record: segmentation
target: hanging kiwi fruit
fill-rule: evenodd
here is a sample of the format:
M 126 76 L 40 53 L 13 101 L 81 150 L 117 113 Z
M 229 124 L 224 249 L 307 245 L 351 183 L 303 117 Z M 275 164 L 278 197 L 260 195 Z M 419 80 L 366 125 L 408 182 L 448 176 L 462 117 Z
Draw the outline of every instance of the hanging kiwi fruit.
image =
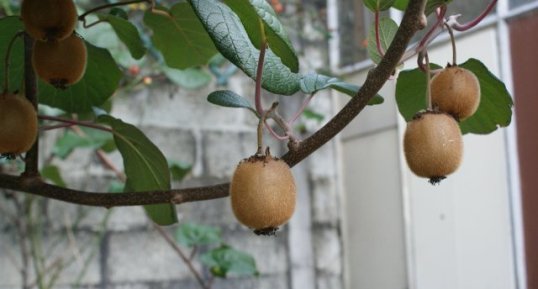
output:
M 0 154 L 10 156 L 14 156 L 28 151 L 32 146 L 36 139 L 38 131 L 38 124 L 36 111 L 33 105 L 25 97 L 14 94 L 5 93 L 0 96 Z
M 23 0 L 21 6 L 21 16 L 25 30 L 30 36 L 36 40 L 43 41 L 61 41 L 69 37 L 73 32 L 77 23 L 77 11 L 73 0 Z

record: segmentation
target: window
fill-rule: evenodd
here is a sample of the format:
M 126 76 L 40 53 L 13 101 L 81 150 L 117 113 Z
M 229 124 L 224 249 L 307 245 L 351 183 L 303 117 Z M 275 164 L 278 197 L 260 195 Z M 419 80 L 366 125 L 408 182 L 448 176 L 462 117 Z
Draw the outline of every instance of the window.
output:
M 510 8 L 515 8 L 522 5 L 534 2 L 538 2 L 535 0 L 510 0 L 509 3 Z

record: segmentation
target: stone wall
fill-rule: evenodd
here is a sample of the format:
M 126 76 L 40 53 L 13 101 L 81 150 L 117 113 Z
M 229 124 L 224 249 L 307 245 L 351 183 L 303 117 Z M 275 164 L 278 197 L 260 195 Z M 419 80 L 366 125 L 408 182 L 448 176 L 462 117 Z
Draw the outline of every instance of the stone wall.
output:
M 222 199 L 178 205 L 179 221 L 218 226 L 222 229 L 223 239 L 234 247 L 250 253 L 255 257 L 261 275 L 257 277 L 216 280 L 212 288 L 307 289 L 342 289 L 342 252 L 340 228 L 340 216 L 335 159 L 335 145 L 331 142 L 293 169 L 299 189 L 297 211 L 290 223 L 274 237 L 259 237 L 237 223 L 232 214 L 228 199 Z M 148 221 L 141 207 L 127 207 L 110 209 L 81 207 L 49 200 L 46 205 L 44 220 L 47 234 L 42 238 L 45 245 L 60 237 L 60 244 L 45 252 L 47 256 L 73 255 L 78 256 L 59 276 L 56 288 L 72 288 L 82 267 L 87 269 L 78 287 L 89 288 L 200 288 L 188 268 Z M 256 151 L 256 120 L 247 110 L 223 108 L 209 104 L 206 100 L 207 93 L 219 88 L 213 84 L 199 91 L 187 91 L 168 84 L 157 84 L 138 92 L 116 96 L 112 114 L 140 127 L 170 160 L 192 164 L 193 170 L 183 183 L 173 183 L 174 187 L 186 187 L 224 182 L 229 180 L 238 161 Z M 65 160 L 53 162 L 60 167 L 69 187 L 95 191 L 106 190 L 114 174 L 104 168 L 90 149 L 78 149 Z M 8 217 L 0 217 L 0 289 L 22 288 L 19 268 L 22 262 L 16 228 Z M 302 69 L 310 70 L 326 66 L 325 39 L 317 36 L 302 42 L 301 50 L 305 53 Z M 251 96 L 254 90 L 253 81 L 237 74 L 230 82 L 228 88 L 244 96 Z M 334 113 L 330 94 L 322 92 L 317 95 L 310 107 L 328 117 Z M 282 112 L 289 116 L 300 106 L 303 96 L 298 96 L 280 98 Z M 265 135 L 274 155 L 280 155 L 286 146 Z M 55 134 L 50 132 L 41 145 L 42 152 L 50 152 Z M 13 209 L 5 195 L 0 194 L 0 202 L 6 211 Z M 122 167 L 121 155 L 114 153 L 109 156 L 118 168 Z M 104 218 L 108 218 L 107 227 L 100 241 L 96 242 Z M 74 231 L 65 230 L 66 225 L 73 224 L 81 213 L 85 217 L 74 226 Z M 80 263 L 89 253 L 94 255 L 87 267 Z M 304 23 L 294 23 L 305 30 L 312 29 L 307 18 Z M 266 95 L 267 104 L 273 101 L 274 96 Z M 193 266 L 200 269 L 201 264 L 194 259 Z M 310 124 L 306 126 L 313 129 L 321 124 Z M 172 233 L 175 226 L 168 229 Z

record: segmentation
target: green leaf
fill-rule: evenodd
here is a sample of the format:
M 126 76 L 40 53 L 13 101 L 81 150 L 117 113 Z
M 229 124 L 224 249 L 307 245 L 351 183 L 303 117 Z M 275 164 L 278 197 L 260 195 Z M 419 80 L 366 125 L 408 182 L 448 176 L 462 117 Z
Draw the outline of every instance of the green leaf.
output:
M 66 187 L 66 184 L 61 175 L 60 171 L 58 167 L 54 165 L 47 165 L 41 169 L 40 173 L 42 177 L 50 181 L 57 186 Z
M 23 26 L 18 16 L 11 16 L 0 19 L 0 86 L 3 92 L 4 88 L 4 77 L 5 68 L 4 61 L 8 46 L 11 40 L 18 32 L 23 30 Z M 22 83 L 24 68 L 23 49 L 23 37 L 19 37 L 15 42 L 11 50 L 10 58 L 9 83 L 10 92 L 22 91 Z
M 254 258 L 248 254 L 234 249 L 228 246 L 224 245 L 206 253 L 201 256 L 201 262 L 210 268 L 210 272 L 217 277 L 226 278 L 228 274 L 248 276 L 255 276 L 259 275 Z
M 396 0 L 363 0 L 364 3 L 366 7 L 370 9 L 372 12 L 381 11 L 387 10 L 392 7 L 395 1 Z
M 124 167 L 127 178 L 125 188 L 129 191 L 170 190 L 170 173 L 166 159 L 160 150 L 137 128 L 120 120 L 107 115 L 101 115 L 98 119 L 99 122 L 104 123 L 111 126 L 116 144 L 123 158 Z M 156 223 L 160 225 L 170 225 L 177 222 L 177 218 L 175 206 L 171 204 L 145 205 L 144 207 L 150 218 Z
M 398 29 L 398 25 L 395 21 L 390 18 L 381 18 L 379 24 L 379 33 L 380 43 L 383 51 L 386 51 L 390 45 Z M 380 62 L 382 57 L 378 52 L 376 41 L 375 24 L 372 24 L 370 28 L 368 39 L 368 50 L 369 56 L 372 60 L 376 64 Z
M 67 130 L 62 137 L 57 140 L 53 149 L 53 153 L 60 158 L 65 159 L 74 149 L 79 148 L 91 148 L 96 149 L 100 148 L 108 143 L 112 138 L 111 134 L 109 133 L 97 130 L 85 128 L 81 128 L 85 136 L 81 136 L 70 130 Z
M 487 134 L 496 130 L 499 126 L 504 127 L 509 125 L 511 121 L 513 101 L 504 84 L 488 70 L 486 66 L 476 59 L 470 59 L 459 66 L 474 72 L 479 80 L 481 92 L 481 100 L 478 109 L 474 115 L 459 124 L 463 133 Z M 426 78 L 424 73 L 418 69 L 409 70 L 400 72 L 396 87 L 396 99 L 400 113 L 409 122 L 418 111 L 426 109 Z M 432 64 L 432 69 L 440 68 L 440 66 Z
M 490 72 L 486 66 L 478 60 L 472 58 L 459 66 L 474 72 L 479 80 L 481 92 L 481 100 L 478 109 L 474 115 L 460 123 L 460 127 L 463 133 L 488 134 L 494 131 L 499 127 L 507 127 L 511 122 L 513 101 L 511 96 L 503 82 L 497 78 L 494 74 Z
M 152 43 L 159 49 L 163 56 L 167 65 L 174 68 L 183 69 L 206 64 L 211 57 L 217 53 L 214 44 L 202 25 L 200 21 L 188 3 L 181 2 L 176 4 L 168 11 L 165 7 L 160 7 L 155 11 L 148 10 L 144 16 L 144 23 L 153 30 Z
M 188 247 L 220 243 L 222 241 L 220 236 L 221 232 L 219 228 L 213 227 L 211 226 L 199 225 L 191 223 L 186 223 L 178 227 L 176 231 L 176 241 L 181 244 Z
M 180 181 L 183 180 L 186 175 L 191 171 L 192 167 L 191 165 L 188 165 L 181 162 L 173 161 L 169 161 L 169 168 L 171 173 L 172 179 L 176 181 Z
M 324 89 L 331 88 L 338 91 L 353 97 L 355 96 L 360 88 L 359 86 L 347 83 L 337 78 L 331 77 L 324 75 L 311 72 L 303 75 L 300 81 L 301 90 L 307 94 L 311 94 Z M 384 99 L 380 95 L 377 94 L 369 101 L 368 105 L 375 105 L 383 103 Z
M 141 38 L 138 30 L 132 23 L 127 20 L 120 17 L 109 14 L 98 14 L 99 20 L 104 21 L 109 23 L 118 37 L 126 46 L 131 54 L 133 58 L 138 59 L 142 58 L 146 54 L 146 49 L 143 42 Z
M 82 79 L 77 83 L 64 90 L 57 89 L 45 82 L 39 81 L 39 86 L 38 95 L 40 103 L 55 107 L 71 113 L 87 112 L 91 112 L 93 107 L 102 105 L 112 96 L 118 87 L 122 74 L 108 50 L 94 46 L 86 41 L 88 55 L 86 71 Z
M 393 7 L 397 9 L 402 10 L 402 11 L 406 9 L 408 5 L 409 1 L 410 0 L 395 0 L 393 4 Z
M 233 63 L 253 79 L 257 78 L 256 77 L 257 64 L 259 56 L 259 51 L 251 42 L 246 31 L 237 15 L 227 6 L 215 0 L 189 0 L 196 13 L 201 20 L 205 28 L 213 40 L 217 48 L 223 56 Z M 288 67 L 283 64 L 278 56 L 277 56 L 268 48 L 266 55 L 264 65 L 262 80 L 262 87 L 269 91 L 277 94 L 288 95 L 293 94 L 300 89 L 299 82 L 300 75 L 292 72 Z
M 163 71 L 166 76 L 172 81 L 183 88 L 190 90 L 196 90 L 201 88 L 209 84 L 211 80 L 211 76 L 205 71 L 199 68 L 189 68 L 185 70 L 181 70 L 173 68 L 163 67 Z
M 225 0 L 224 2 L 238 15 L 253 45 L 259 50 L 264 34 L 265 34 L 268 45 L 271 49 L 292 72 L 298 72 L 299 68 L 299 63 L 297 55 L 282 24 L 279 20 L 271 5 L 265 0 Z M 261 29 L 260 20 L 264 27 L 264 33 L 262 33 Z
M 317 121 L 318 123 L 323 121 L 324 117 L 325 116 L 321 114 L 309 109 L 305 109 L 302 114 L 306 119 L 312 119 Z
M 125 190 L 125 184 L 122 182 L 116 180 L 112 180 L 109 185 L 108 190 L 108 192 L 113 193 L 117 193 L 124 192 Z
M 218 91 L 215 91 L 209 94 L 207 98 L 208 102 L 221 106 L 227 107 L 238 108 L 246 108 L 250 110 L 257 115 L 257 111 L 253 108 L 248 100 L 232 91 L 228 90 L 222 90 Z

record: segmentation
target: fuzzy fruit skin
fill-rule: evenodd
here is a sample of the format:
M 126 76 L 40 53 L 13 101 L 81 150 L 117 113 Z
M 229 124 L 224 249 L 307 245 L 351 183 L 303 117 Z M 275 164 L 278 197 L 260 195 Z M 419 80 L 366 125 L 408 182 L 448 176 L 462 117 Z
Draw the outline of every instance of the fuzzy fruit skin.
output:
M 21 7 L 21 17 L 23 21 L 26 32 L 34 39 L 42 41 L 60 41 L 65 39 L 70 36 L 73 32 L 77 23 L 77 12 L 73 0 L 23 0 Z
M 432 179 L 441 178 L 454 172 L 459 166 L 462 160 L 463 148 L 463 142 L 461 132 L 457 121 L 451 116 L 445 113 L 433 112 L 425 112 L 427 113 L 418 114 L 407 126 L 404 137 L 404 149 L 405 155 L 409 168 L 418 176 Z
M 269 231 L 274 230 L 289 220 L 294 212 L 296 200 L 296 188 L 293 176 L 289 167 L 284 161 L 276 159 L 270 156 L 264 157 L 253 156 L 240 162 L 235 171 L 230 186 L 230 196 L 232 209 L 239 222 L 249 227 L 258 231 Z
M 45 42 L 35 41 L 33 50 L 32 61 L 34 69 L 40 78 L 58 88 L 64 89 L 69 85 L 76 84 L 83 76 L 86 68 L 87 58 L 87 51 L 86 46 L 83 40 L 74 33 L 65 40 L 58 42 Z
M 432 103 L 433 107 L 437 107 L 440 111 L 447 112 L 459 120 L 463 120 L 473 115 L 478 108 L 480 101 L 480 85 L 476 76 L 470 71 L 461 67 L 453 66 L 445 69 L 433 77 L 431 81 L 431 89 Z
M 0 95 L 0 154 L 20 154 L 29 150 L 35 142 L 37 136 L 38 128 L 37 114 L 32 104 L 25 98 L 21 96 L 9 94 Z

